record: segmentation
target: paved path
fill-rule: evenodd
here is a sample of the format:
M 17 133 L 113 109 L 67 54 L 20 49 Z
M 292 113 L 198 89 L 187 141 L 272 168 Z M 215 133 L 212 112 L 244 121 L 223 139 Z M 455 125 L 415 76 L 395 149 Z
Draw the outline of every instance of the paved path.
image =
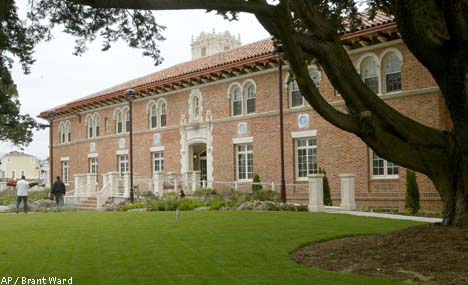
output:
M 348 211 L 342 210 L 338 207 L 327 207 L 329 206 L 325 207 L 325 211 L 326 213 L 337 214 L 346 214 L 358 216 L 374 217 L 391 219 L 406 220 L 417 221 L 421 222 L 434 223 L 442 222 L 442 218 L 432 218 L 424 217 L 410 216 L 394 214 L 378 213 L 372 212 L 352 211 Z

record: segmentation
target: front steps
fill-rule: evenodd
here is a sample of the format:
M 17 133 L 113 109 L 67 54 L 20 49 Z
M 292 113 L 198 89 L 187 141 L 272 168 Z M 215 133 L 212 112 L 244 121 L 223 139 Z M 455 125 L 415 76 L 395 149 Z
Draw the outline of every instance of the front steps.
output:
M 90 197 L 86 200 L 82 201 L 78 204 L 77 209 L 81 210 L 90 211 L 96 211 L 97 207 L 97 198 L 95 197 Z

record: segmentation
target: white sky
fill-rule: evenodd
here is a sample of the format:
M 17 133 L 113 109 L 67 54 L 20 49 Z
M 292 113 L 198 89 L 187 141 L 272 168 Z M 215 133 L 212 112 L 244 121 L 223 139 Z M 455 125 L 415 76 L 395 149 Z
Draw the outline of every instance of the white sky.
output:
M 163 34 L 167 39 L 160 46 L 162 56 L 165 60 L 162 65 L 155 67 L 151 59 L 142 56 L 142 50 L 132 49 L 122 42 L 115 44 L 108 52 L 100 52 L 101 43 L 99 39 L 89 47 L 88 51 L 81 57 L 73 56 L 74 38 L 64 33 L 59 29 L 55 29 L 53 41 L 37 45 L 35 52 L 36 63 L 32 67 L 32 72 L 28 75 L 24 75 L 19 65 L 15 65 L 12 72 L 13 78 L 18 88 L 21 105 L 21 112 L 36 117 L 40 112 L 115 85 L 191 59 L 190 43 L 192 35 L 197 36 L 203 31 L 210 32 L 215 28 L 217 32 L 229 31 L 235 35 L 240 34 L 242 43 L 244 44 L 267 38 L 269 35 L 252 15 L 242 14 L 239 22 L 230 22 L 218 16 L 200 11 L 162 11 L 156 13 L 158 23 L 167 27 Z M 26 148 L 24 152 L 43 158 L 48 157 L 48 129 L 34 133 L 34 141 Z M 0 153 L 5 153 L 19 148 L 0 142 Z M 22 14 L 25 0 L 16 0 Z

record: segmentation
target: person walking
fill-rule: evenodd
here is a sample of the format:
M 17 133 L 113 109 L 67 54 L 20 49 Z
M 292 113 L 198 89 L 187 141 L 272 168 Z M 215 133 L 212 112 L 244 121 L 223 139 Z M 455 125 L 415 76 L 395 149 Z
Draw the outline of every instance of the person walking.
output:
M 61 180 L 59 175 L 58 177 L 57 175 L 56 180 L 53 184 L 51 191 L 55 198 L 56 202 L 56 211 L 59 211 L 63 209 L 64 201 L 65 189 L 65 185 Z
M 29 188 L 30 190 L 29 184 L 25 179 L 25 178 L 24 174 L 21 178 L 21 180 L 17 182 L 16 186 L 17 190 L 17 203 L 16 212 L 18 215 L 19 211 L 19 206 L 21 202 L 23 200 L 24 212 L 27 213 L 27 208 L 28 192 Z

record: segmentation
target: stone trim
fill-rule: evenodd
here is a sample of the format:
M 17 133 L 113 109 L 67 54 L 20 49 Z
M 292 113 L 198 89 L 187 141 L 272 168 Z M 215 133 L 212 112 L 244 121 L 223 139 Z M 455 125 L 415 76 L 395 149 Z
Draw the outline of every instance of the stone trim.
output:
M 252 143 L 253 141 L 253 137 L 242 137 L 240 138 L 233 138 L 232 140 L 234 145 L 235 144 L 239 144 Z
M 165 149 L 165 147 L 163 146 L 155 146 L 150 148 L 150 152 L 157 152 L 164 151 Z
M 312 137 L 316 137 L 317 133 L 317 130 L 305 130 L 307 131 L 303 131 L 291 132 L 291 137 L 294 138 L 299 138 Z

